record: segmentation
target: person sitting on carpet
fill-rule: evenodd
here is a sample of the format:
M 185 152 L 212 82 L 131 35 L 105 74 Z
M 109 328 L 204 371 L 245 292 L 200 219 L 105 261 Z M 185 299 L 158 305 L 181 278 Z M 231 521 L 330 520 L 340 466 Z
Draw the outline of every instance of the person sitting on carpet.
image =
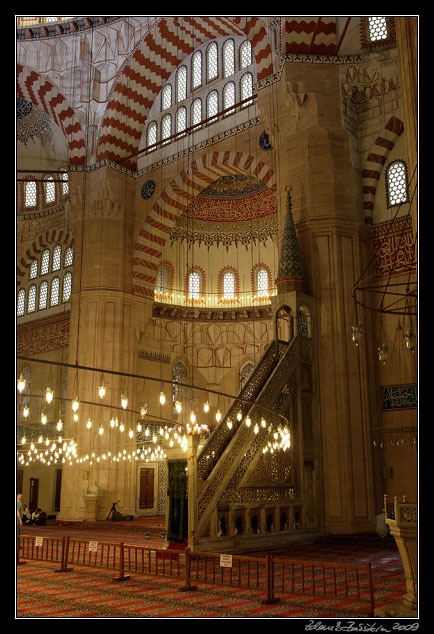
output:
M 32 518 L 31 523 L 35 525 L 45 525 L 46 521 L 46 513 L 39 508 L 32 514 Z
M 30 523 L 31 519 L 31 514 L 30 509 L 26 506 L 28 505 L 24 505 L 23 508 L 23 514 L 22 519 L 23 523 L 27 524 Z

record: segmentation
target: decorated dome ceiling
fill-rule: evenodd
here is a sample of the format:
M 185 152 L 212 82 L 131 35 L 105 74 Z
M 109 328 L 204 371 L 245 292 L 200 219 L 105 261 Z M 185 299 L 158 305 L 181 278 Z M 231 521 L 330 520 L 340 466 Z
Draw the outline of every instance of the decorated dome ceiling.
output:
M 172 243 L 176 240 L 185 241 L 190 244 L 196 243 L 203 244 L 209 247 L 222 245 L 228 247 L 233 244 L 242 244 L 246 246 L 257 241 L 264 242 L 277 232 L 277 206 L 274 194 L 263 182 L 248 175 L 237 174 L 223 176 L 209 185 L 196 197 L 192 201 L 178 221 L 171 234 Z

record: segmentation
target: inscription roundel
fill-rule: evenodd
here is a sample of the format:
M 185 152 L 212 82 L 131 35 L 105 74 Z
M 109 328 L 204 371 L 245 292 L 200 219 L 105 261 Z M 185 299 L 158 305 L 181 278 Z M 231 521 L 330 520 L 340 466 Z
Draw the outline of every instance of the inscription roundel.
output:
M 142 198 L 146 200 L 150 198 L 153 194 L 155 190 L 155 182 L 151 179 L 144 183 L 141 190 L 141 194 Z

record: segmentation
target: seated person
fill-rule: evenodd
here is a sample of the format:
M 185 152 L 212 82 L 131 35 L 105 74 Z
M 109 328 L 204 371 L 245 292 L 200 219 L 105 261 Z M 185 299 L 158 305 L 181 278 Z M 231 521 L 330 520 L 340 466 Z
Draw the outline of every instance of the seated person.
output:
M 37 525 L 45 525 L 46 521 L 46 513 L 39 508 L 32 514 L 32 518 L 31 523 Z
M 24 505 L 23 508 L 23 513 L 22 520 L 24 524 L 30 523 L 31 519 L 31 514 L 30 509 L 26 506 L 28 505 Z

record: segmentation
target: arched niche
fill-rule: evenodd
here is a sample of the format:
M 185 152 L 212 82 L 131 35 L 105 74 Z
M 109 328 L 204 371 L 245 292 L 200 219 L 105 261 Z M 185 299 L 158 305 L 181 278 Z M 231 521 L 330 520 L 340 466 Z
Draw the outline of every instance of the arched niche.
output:
M 286 305 L 282 305 L 276 312 L 275 323 L 276 339 L 280 341 L 284 341 L 289 343 L 294 337 L 294 321 L 293 312 L 291 308 Z

